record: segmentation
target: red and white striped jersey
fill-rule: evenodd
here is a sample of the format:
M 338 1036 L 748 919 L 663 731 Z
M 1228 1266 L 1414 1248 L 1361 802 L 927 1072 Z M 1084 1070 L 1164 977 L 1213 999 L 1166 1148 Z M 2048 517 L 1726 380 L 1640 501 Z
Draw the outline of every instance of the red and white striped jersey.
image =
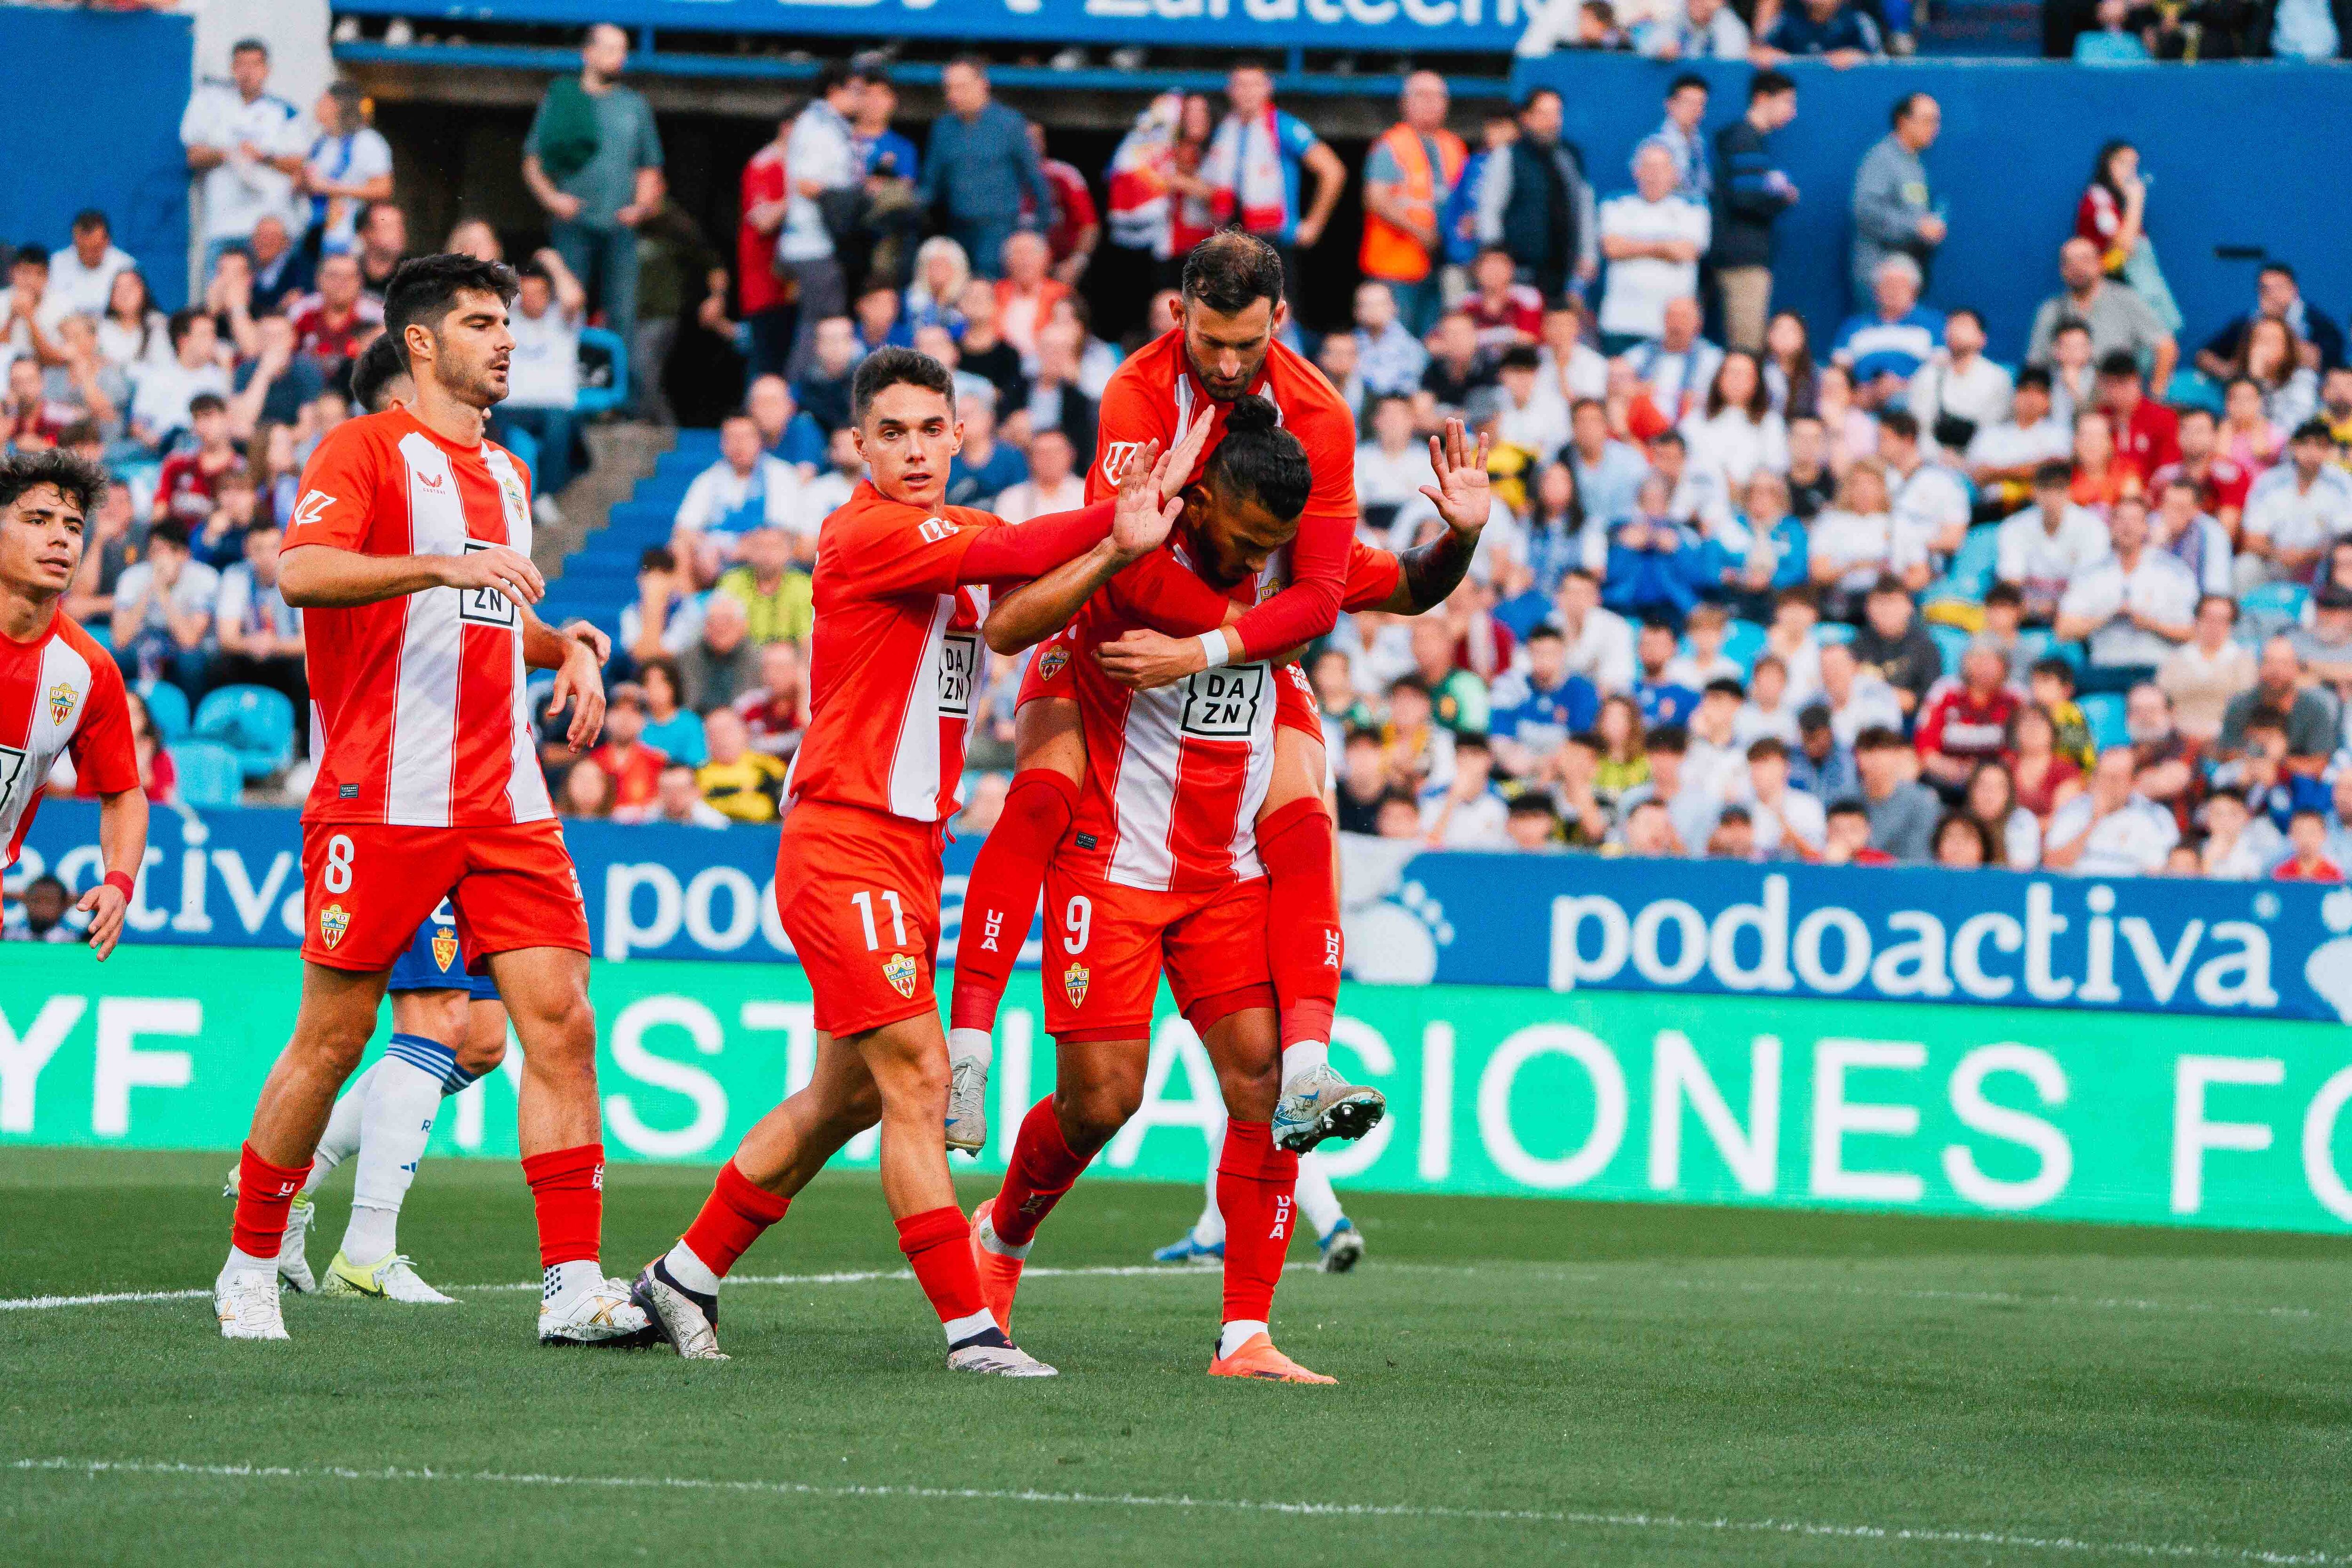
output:
M 822 799 L 929 823 L 942 822 L 960 809 L 966 727 L 986 667 L 979 627 L 990 606 L 985 584 L 958 584 L 964 554 L 984 530 L 1005 525 L 990 514 L 962 508 L 927 509 L 888 500 L 866 480 L 821 526 L 813 584 L 814 618 L 809 669 L 811 719 L 787 782 L 787 797 Z
M 553 815 L 527 702 L 521 616 L 518 606 L 495 591 L 439 587 L 362 606 L 307 608 L 302 614 L 320 768 L 302 813 L 306 821 L 478 827 L 544 819 Z M 321 544 L 373 555 L 457 554 L 504 544 L 528 555 L 531 546 L 530 482 L 527 467 L 493 442 L 466 447 L 443 439 L 402 407 L 349 420 L 329 435 L 307 465 L 286 549 Z
M 14 865 L 38 807 L 44 784 L 60 752 L 70 755 L 77 776 L 105 796 L 141 786 L 122 677 L 112 658 L 81 626 L 60 611 L 53 612 L 48 628 L 26 643 L 0 635 L 0 838 L 5 838 L 0 870 Z
M 1144 575 L 1117 577 L 1087 602 L 1069 632 L 1041 648 L 1040 659 L 1060 654 L 1070 660 L 1087 744 L 1087 783 L 1060 856 L 1111 883 L 1144 889 L 1182 892 L 1204 890 L 1260 877 L 1255 823 L 1269 786 L 1279 681 L 1305 682 L 1297 665 L 1238 664 L 1198 672 L 1181 681 L 1146 691 L 1131 690 L 1103 675 L 1092 649 L 1138 626 L 1155 626 Z M 1286 552 L 1278 552 L 1255 580 L 1234 592 L 1246 604 L 1271 598 L 1286 582 Z M 1172 541 L 1167 548 L 1188 569 L 1192 565 L 1182 544 Z

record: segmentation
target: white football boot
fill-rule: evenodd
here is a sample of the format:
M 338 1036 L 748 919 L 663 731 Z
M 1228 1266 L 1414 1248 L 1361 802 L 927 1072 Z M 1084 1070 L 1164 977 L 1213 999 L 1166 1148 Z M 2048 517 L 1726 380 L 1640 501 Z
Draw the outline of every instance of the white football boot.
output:
M 276 1271 L 251 1269 L 232 1274 L 226 1271 L 216 1279 L 214 1293 L 216 1315 L 224 1339 L 287 1341 L 289 1337 L 283 1321 Z
M 985 1102 L 990 1063 L 976 1057 L 951 1058 L 950 1091 L 945 1123 L 945 1146 L 951 1152 L 959 1151 L 976 1155 L 985 1148 L 990 1134 Z
M 1058 1376 L 1057 1369 L 1038 1360 L 1008 1342 L 1001 1344 L 971 1343 L 950 1351 L 947 1361 L 950 1370 L 1025 1379 Z
M 291 1201 L 278 1259 L 278 1273 L 283 1280 L 299 1293 L 310 1293 L 319 1287 L 306 1258 L 307 1235 L 316 1217 L 315 1203 L 307 1195 L 298 1194 Z M 238 1195 L 238 1167 L 231 1167 L 222 1194 L 233 1200 Z
M 1367 1134 L 1386 1115 L 1385 1097 L 1375 1089 L 1349 1084 L 1326 1062 L 1284 1081 L 1273 1119 L 1273 1141 L 1282 1148 L 1304 1153 L 1328 1139 L 1355 1140 Z
M 576 1290 L 556 1302 L 543 1301 L 539 1313 L 538 1334 L 542 1345 L 634 1345 L 650 1342 L 652 1331 L 645 1311 L 632 1301 L 630 1283 L 604 1277 L 597 1285 Z

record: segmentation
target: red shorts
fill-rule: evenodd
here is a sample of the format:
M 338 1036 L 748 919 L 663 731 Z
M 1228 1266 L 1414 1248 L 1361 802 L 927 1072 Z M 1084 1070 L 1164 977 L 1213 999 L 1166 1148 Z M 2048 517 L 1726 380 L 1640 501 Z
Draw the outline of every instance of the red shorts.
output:
M 1038 646 L 1024 677 L 1015 708 L 1040 697 L 1076 700 L 1077 694 L 1072 671 L 1076 659 L 1080 656 L 1072 628 L 1066 628 Z M 1276 684 L 1277 696 L 1276 722 L 1301 731 L 1320 745 L 1325 739 L 1318 709 L 1311 685 L 1302 668 L 1296 663 L 1284 666 Z
M 1049 865 L 1045 888 L 1046 938 L 1044 992 L 1046 1031 L 1057 1039 L 1074 1042 L 1148 1038 L 1162 967 L 1180 1008 L 1198 1032 L 1244 1007 L 1275 1005 L 1267 952 L 1268 884 L 1263 877 L 1202 892 L 1171 893 L 1131 889 L 1055 864 Z
M 530 823 L 460 828 L 330 822 L 303 824 L 304 957 L 309 963 L 355 973 L 387 971 L 408 948 L 419 926 L 447 896 L 454 905 L 459 939 L 472 974 L 486 974 L 488 955 L 528 948 L 560 947 L 588 953 L 591 943 L 582 889 L 558 822 L 551 818 Z
M 934 825 L 822 800 L 803 800 L 791 806 L 782 828 L 775 886 L 782 923 L 811 983 L 815 1026 L 838 1038 L 937 1010 L 933 980 L 940 930 L 942 870 L 940 831 Z

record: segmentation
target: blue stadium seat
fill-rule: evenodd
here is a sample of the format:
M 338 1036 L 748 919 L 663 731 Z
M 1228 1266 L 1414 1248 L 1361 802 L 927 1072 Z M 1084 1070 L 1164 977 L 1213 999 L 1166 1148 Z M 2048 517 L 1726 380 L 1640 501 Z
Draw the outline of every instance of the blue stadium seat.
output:
M 232 685 L 215 689 L 199 703 L 194 721 L 194 734 L 200 739 L 217 741 L 232 752 L 247 779 L 265 777 L 283 771 L 291 764 L 295 717 L 292 703 L 280 692 L 257 686 Z
M 515 426 L 504 426 L 502 434 L 502 445 L 530 471 L 536 473 L 539 467 L 540 450 L 537 438 L 529 431 Z
M 1993 583 L 1998 556 L 1998 525 L 1984 525 L 1970 530 L 1953 556 L 1943 578 L 1928 586 L 1922 595 L 1923 602 L 1954 599 L 1979 604 Z
M 240 804 L 245 773 L 235 751 L 210 740 L 188 740 L 170 745 L 169 753 L 176 769 L 178 795 L 184 805 L 201 808 L 223 808 Z
M 2223 412 L 2224 399 L 2222 387 L 2200 373 L 2191 369 L 2178 370 L 2168 384 L 2164 400 L 2179 411 L 2196 406 L 2207 410 L 2218 418 Z
M 2082 696 L 2077 700 L 2084 712 L 2095 746 L 2103 751 L 2109 747 L 2129 743 L 2129 734 L 2126 717 L 2126 700 L 2123 695 L 2115 693 L 2098 693 Z
M 2240 599 L 2242 625 L 2259 636 L 2301 624 L 2308 605 L 2311 591 L 2302 584 L 2285 582 L 2263 584 L 2242 594 Z
M 185 693 L 175 685 L 159 679 L 140 682 L 137 689 L 161 738 L 167 742 L 175 742 L 186 736 L 190 727 L 190 706 Z
M 1959 674 L 1962 656 L 1973 639 L 1972 635 L 1961 628 L 1937 623 L 1929 623 L 1927 628 L 1939 651 L 1944 673 L 1948 676 L 1957 678 Z
M 1825 621 L 1818 625 L 1814 634 L 1815 641 L 1822 646 L 1850 642 L 1855 635 L 1856 628 L 1848 623 Z
M 585 417 L 609 412 L 621 406 L 627 400 L 628 374 L 628 351 L 619 335 L 606 329 L 589 327 L 581 331 L 582 381 L 573 412 Z
M 1766 647 L 1767 628 L 1759 623 L 1743 619 L 1733 619 L 1728 626 L 1723 650 L 1725 656 L 1739 665 L 1744 672 L 1752 674 L 1754 665 Z

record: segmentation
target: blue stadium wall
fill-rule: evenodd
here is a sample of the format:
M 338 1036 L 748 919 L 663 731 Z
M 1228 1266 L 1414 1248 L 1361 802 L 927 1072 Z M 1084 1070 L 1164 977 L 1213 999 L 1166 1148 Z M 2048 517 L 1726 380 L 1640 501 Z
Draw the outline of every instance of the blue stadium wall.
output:
M 0 5 L 0 137 L 11 150 L 0 185 L 0 241 L 58 247 L 67 243 L 72 215 L 92 205 L 110 215 L 116 242 L 138 260 L 163 308 L 184 304 L 190 189 L 177 129 L 192 88 L 193 25 L 186 16 L 90 13 Z
M 1942 309 L 1970 305 L 1985 314 L 1997 357 L 2021 355 L 2037 304 L 2057 289 L 2056 258 L 2099 146 L 2115 136 L 2134 142 L 2152 175 L 2149 230 L 2195 342 L 2251 304 L 2256 259 L 2217 258 L 2216 247 L 2254 247 L 2295 266 L 2306 297 L 2337 318 L 2352 308 L 2352 217 L 2341 195 L 2341 134 L 2352 120 L 2352 68 L 2257 63 L 2105 68 L 2038 62 L 1917 61 L 1843 70 L 1799 66 L 1799 119 L 1775 138 L 1775 154 L 1801 191 L 1801 201 L 1780 222 L 1774 304 L 1797 308 L 1821 333 L 1848 312 L 1851 181 L 1860 158 L 1887 131 L 1889 108 L 1910 90 L 1930 91 L 1943 106 L 1942 137 L 1926 157 L 1932 183 L 1949 204 L 1951 237 L 1937 257 L 1927 300 Z M 1563 93 L 1567 134 L 1580 143 L 1600 193 L 1629 188 L 1633 148 L 1661 123 L 1664 89 L 1685 67 L 1615 56 L 1563 54 L 1518 65 L 1514 87 L 1554 86 Z M 1713 84 L 1709 131 L 1744 110 L 1748 67 L 1708 62 L 1696 68 Z

